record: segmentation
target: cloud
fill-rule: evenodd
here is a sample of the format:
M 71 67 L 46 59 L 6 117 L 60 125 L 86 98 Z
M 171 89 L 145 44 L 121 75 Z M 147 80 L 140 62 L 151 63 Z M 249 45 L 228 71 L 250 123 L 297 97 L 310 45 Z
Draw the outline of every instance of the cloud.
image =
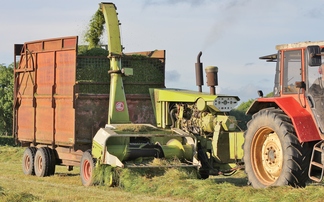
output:
M 203 4 L 207 1 L 211 1 L 209 0 L 146 0 L 145 3 L 146 6 L 163 5 L 172 5 L 179 4 L 183 3 L 188 4 L 192 6 L 202 5 Z
M 180 78 L 181 76 L 179 72 L 175 70 L 170 70 L 172 71 L 167 71 L 165 72 L 166 76 L 165 76 L 166 78 L 166 82 L 179 82 L 180 80 Z
M 252 66 L 256 63 L 250 62 L 247 63 L 246 62 L 244 66 Z

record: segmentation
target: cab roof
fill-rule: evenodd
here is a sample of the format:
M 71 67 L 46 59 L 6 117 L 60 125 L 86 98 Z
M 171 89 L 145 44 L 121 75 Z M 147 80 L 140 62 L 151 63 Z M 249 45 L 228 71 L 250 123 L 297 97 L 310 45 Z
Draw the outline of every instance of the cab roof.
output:
M 276 50 L 290 49 L 295 48 L 299 48 L 306 47 L 310 45 L 313 45 L 324 46 L 324 41 L 306 41 L 304 42 L 300 42 L 288 44 L 284 44 L 278 45 L 276 46 Z

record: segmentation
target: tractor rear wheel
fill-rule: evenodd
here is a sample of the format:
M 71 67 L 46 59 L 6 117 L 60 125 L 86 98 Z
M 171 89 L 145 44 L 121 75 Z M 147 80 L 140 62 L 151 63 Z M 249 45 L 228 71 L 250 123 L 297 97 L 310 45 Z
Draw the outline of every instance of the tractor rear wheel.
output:
M 245 140 L 243 147 L 244 153 L 245 171 L 252 186 L 256 188 L 262 188 L 270 186 L 278 186 L 289 185 L 295 187 L 304 187 L 308 177 L 308 171 L 311 152 L 311 148 L 306 143 L 301 144 L 298 139 L 293 125 L 290 118 L 281 110 L 272 108 L 268 108 L 259 111 L 259 112 L 253 115 L 252 119 L 248 124 L 248 128 L 244 134 Z
M 89 150 L 84 152 L 82 158 L 81 157 L 80 173 L 82 184 L 85 186 L 89 186 L 93 185 L 93 176 L 94 172 L 95 162 L 92 156 L 91 151 L 90 152 Z

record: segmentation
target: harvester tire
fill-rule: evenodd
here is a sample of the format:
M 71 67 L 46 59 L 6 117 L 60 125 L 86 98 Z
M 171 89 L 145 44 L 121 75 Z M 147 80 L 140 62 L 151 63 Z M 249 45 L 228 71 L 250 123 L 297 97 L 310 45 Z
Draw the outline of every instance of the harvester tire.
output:
M 255 188 L 263 188 L 271 186 L 280 186 L 289 185 L 295 187 L 305 187 L 308 179 L 308 171 L 310 158 L 312 149 L 307 143 L 300 143 L 298 139 L 293 125 L 291 120 L 282 110 L 273 108 L 268 108 L 259 111 L 259 112 L 253 115 L 252 120 L 247 124 L 248 128 L 244 134 L 245 140 L 243 145 L 244 155 L 245 171 L 247 175 L 249 183 Z
M 94 172 L 95 162 L 93 158 L 90 150 L 88 150 L 84 152 L 82 158 L 81 157 L 80 173 L 82 184 L 85 186 L 89 186 L 93 185 L 93 176 Z
M 35 156 L 37 149 L 38 148 L 33 147 L 29 147 L 25 149 L 22 160 L 22 165 L 23 173 L 26 175 L 35 175 L 34 162 Z
M 35 155 L 34 165 L 35 171 L 35 175 L 39 177 L 43 177 L 48 176 L 50 163 L 50 158 L 47 152 L 45 147 L 40 147 L 42 148 L 38 148 Z

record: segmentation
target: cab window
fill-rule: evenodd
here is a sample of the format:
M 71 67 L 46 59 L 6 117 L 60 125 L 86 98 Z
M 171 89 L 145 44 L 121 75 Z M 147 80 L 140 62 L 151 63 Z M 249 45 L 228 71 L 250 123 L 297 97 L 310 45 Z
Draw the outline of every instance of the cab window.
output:
M 301 61 L 301 50 L 297 50 L 295 51 L 285 51 L 283 55 L 284 59 L 284 66 L 283 71 L 284 69 L 283 76 L 283 93 L 286 94 L 291 94 L 298 93 L 298 89 L 295 86 L 295 82 L 300 81 L 302 80 L 301 73 L 302 64 Z

